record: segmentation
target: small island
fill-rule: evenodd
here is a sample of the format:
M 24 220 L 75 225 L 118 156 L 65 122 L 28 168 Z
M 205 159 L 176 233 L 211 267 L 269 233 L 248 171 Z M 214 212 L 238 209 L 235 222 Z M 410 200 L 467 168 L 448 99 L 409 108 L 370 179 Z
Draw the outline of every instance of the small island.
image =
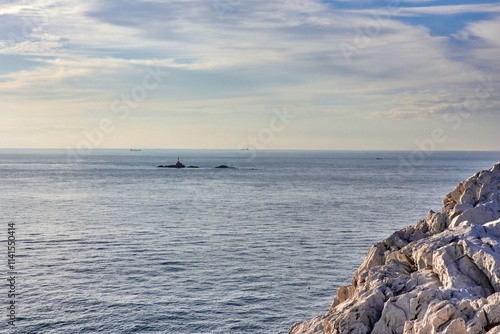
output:
M 180 162 L 180 158 L 178 156 L 178 160 L 175 165 L 169 165 L 163 166 L 165 165 L 159 165 L 158 168 L 175 168 L 179 169 L 181 168 L 185 168 L 187 167 L 185 165 Z M 197 166 L 189 166 L 187 168 L 200 168 Z
M 214 168 L 225 169 L 235 169 L 235 167 L 231 167 L 226 165 L 220 165 Z
M 160 165 L 156 167 L 159 168 L 173 168 L 178 169 L 187 168 L 191 168 L 196 169 L 200 167 L 192 165 L 187 167 L 183 164 L 180 161 L 180 157 L 178 157 L 176 164 L 172 165 Z M 214 168 L 221 169 L 236 169 L 236 167 L 229 166 L 225 165 L 220 165 Z

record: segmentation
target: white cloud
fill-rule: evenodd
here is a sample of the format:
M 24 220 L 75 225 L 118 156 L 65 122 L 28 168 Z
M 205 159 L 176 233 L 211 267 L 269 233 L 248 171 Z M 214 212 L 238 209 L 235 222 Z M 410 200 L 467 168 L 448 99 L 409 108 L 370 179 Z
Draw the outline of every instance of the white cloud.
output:
M 461 14 L 482 13 L 500 13 L 500 4 L 496 3 L 488 4 L 481 4 L 446 5 L 440 5 L 420 7 L 403 7 L 397 6 L 391 7 L 391 17 L 410 17 L 426 15 L 436 15 L 445 16 Z M 361 15 L 369 15 L 373 16 L 386 15 L 388 8 L 376 8 L 374 9 L 345 10 L 345 12 Z
M 471 12 L 492 13 L 500 10 L 499 4 L 486 4 L 400 8 L 396 12 L 377 21 L 371 14 L 387 14 L 388 8 L 369 10 L 341 10 L 316 0 L 296 1 L 227 1 L 223 15 L 213 6 L 215 1 L 125 1 L 117 0 L 80 2 L 68 0 L 64 2 L 16 2 L 12 5 L 0 7 L 0 14 L 10 23 L 0 24 L 0 36 L 8 36 L 8 32 L 16 32 L 18 39 L 0 38 L 0 54 L 15 55 L 36 61 L 38 65 L 0 76 L 0 106 L 13 111 L 16 103 L 28 113 L 92 116 L 108 113 L 111 101 L 140 83 L 148 66 L 160 66 L 163 70 L 173 72 L 170 78 L 141 104 L 141 116 L 158 116 L 181 112 L 214 115 L 233 112 L 250 113 L 270 106 L 294 104 L 311 111 L 303 117 L 353 114 L 360 117 L 432 118 L 460 102 L 460 98 L 475 88 L 482 73 L 491 73 L 499 77 L 498 64 L 499 27 L 498 20 L 474 22 L 453 37 L 431 35 L 427 28 L 398 22 L 399 16 L 442 15 Z M 354 48 L 348 62 L 341 45 L 349 45 Z M 484 110 L 492 114 L 497 102 L 492 99 Z M 463 45 L 453 44 L 458 37 Z
M 495 18 L 497 19 L 492 20 L 488 20 L 476 22 L 468 24 L 465 30 L 466 34 L 469 36 L 477 37 L 482 39 L 486 42 L 498 47 L 500 47 L 500 17 Z

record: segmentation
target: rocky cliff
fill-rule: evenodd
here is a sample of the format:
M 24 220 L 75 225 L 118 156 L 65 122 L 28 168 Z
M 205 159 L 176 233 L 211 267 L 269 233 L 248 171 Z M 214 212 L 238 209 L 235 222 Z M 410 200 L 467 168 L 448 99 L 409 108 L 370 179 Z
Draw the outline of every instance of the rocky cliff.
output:
M 328 313 L 306 322 L 294 324 L 289 334 L 356 334 L 367 333 L 380 334 L 401 333 L 408 334 L 427 333 L 466 334 L 477 333 L 500 334 L 500 162 L 490 170 L 481 172 L 462 182 L 446 197 L 441 212 L 429 212 L 426 217 L 415 225 L 396 232 L 385 240 L 374 245 L 354 275 L 351 285 L 340 287 Z

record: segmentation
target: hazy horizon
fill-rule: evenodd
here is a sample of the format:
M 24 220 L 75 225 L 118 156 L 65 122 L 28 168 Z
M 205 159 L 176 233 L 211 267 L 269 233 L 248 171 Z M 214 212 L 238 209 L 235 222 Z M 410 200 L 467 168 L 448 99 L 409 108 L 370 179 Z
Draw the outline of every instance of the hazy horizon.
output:
M 124 148 L 94 148 L 90 151 L 80 152 L 76 149 L 72 148 L 68 148 L 56 147 L 52 148 L 42 147 L 0 147 L 0 150 L 46 150 L 63 151 L 67 153 L 73 153 L 83 157 L 88 154 L 92 154 L 93 151 L 121 151 L 130 152 L 131 150 L 146 151 L 225 151 L 244 151 L 246 150 L 222 148 L 144 148 L 140 147 Z M 424 151 L 416 149 L 412 150 L 366 149 L 344 149 L 346 150 L 338 149 L 292 149 L 271 148 L 267 149 L 249 149 L 258 152 L 289 151 L 300 151 L 323 152 L 399 152 L 406 153 Z M 496 153 L 500 152 L 500 150 L 431 150 L 427 151 L 428 155 L 432 155 L 434 152 L 439 153 L 453 152 L 457 153 L 461 152 L 468 153 L 489 153 L 487 152 Z

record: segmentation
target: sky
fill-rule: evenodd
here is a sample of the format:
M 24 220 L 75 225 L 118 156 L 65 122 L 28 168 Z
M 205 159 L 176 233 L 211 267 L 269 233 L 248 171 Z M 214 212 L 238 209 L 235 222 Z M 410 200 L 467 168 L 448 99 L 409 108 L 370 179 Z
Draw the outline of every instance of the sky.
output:
M 328 1 L 306 0 L 90 0 L 5 0 L 0 5 L 0 148 L 73 148 L 85 153 L 97 148 L 236 149 L 386 150 L 500 150 L 500 1 L 395 0 L 385 1 L 356 0 Z

